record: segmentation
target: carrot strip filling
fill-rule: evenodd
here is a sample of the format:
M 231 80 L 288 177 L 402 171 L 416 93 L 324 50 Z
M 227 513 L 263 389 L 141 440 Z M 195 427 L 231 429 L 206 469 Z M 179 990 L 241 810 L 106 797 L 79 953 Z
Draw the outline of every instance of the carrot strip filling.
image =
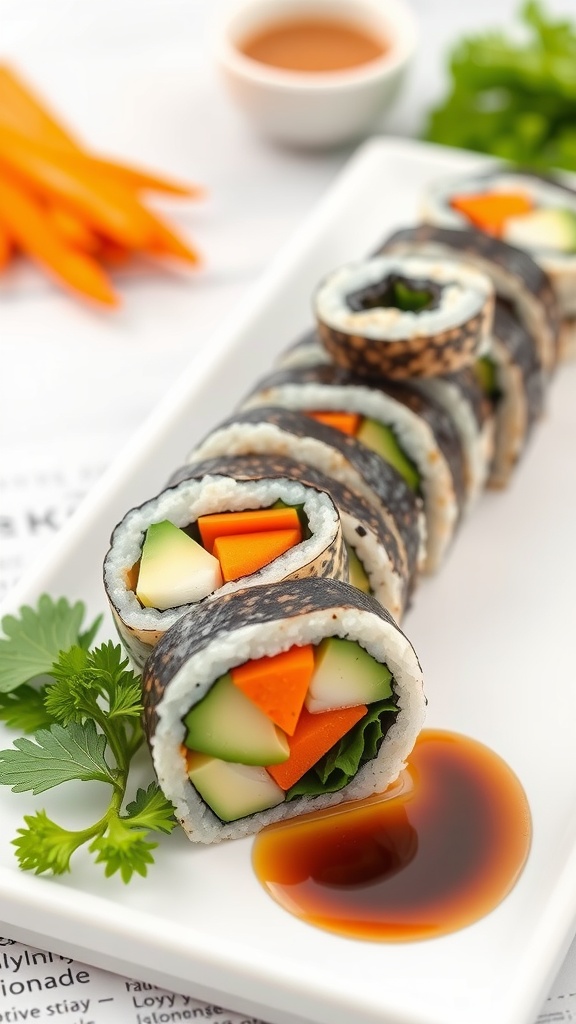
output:
M 348 435 L 355 436 L 359 428 L 361 418 L 359 414 L 342 412 L 324 411 L 315 411 L 307 413 L 310 417 L 324 424 L 332 427 Z
M 453 209 L 462 214 L 477 228 L 486 233 L 499 237 L 508 218 L 519 216 L 529 213 L 533 208 L 533 202 L 527 194 L 511 192 L 487 192 L 487 193 L 456 195 L 450 201 L 450 205 Z
M 280 728 L 290 736 L 294 734 L 315 667 L 313 645 L 293 647 L 277 655 L 253 660 L 231 669 L 230 674 L 235 685 L 251 700 Z
M 272 508 L 231 512 L 215 513 L 198 517 L 197 522 L 203 545 L 208 551 L 212 553 L 216 539 L 221 536 L 257 533 L 290 529 L 300 530 L 300 523 L 296 509 L 288 507 L 278 509 Z
M 367 712 L 367 705 L 357 705 L 352 707 L 342 708 L 311 715 L 304 707 L 301 712 L 294 734 L 288 737 L 290 752 L 289 758 L 281 764 L 267 766 L 267 771 L 282 789 L 288 790 L 342 738 Z
M 285 530 L 269 530 L 265 532 L 220 536 L 214 542 L 213 553 L 220 563 L 223 579 L 227 582 L 256 572 L 300 542 L 301 538 L 301 529 L 287 529 Z

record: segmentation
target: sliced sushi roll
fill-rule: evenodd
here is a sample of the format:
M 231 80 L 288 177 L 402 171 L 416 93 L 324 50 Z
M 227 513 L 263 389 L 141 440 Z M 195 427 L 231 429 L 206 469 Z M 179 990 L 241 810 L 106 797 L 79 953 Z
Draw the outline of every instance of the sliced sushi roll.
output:
M 397 231 L 383 243 L 378 252 L 396 253 L 404 255 L 421 254 L 433 258 L 448 258 L 464 260 L 491 278 L 497 297 L 507 302 L 523 327 L 534 348 L 542 369 L 547 372 L 555 364 L 558 344 L 559 322 L 558 304 L 548 276 L 530 256 L 498 239 L 471 229 L 461 222 L 460 230 L 435 224 L 426 224 Z
M 144 716 L 148 740 L 158 781 L 190 841 L 207 844 L 254 834 L 268 823 L 382 792 L 400 775 L 424 721 L 425 703 L 421 669 L 412 645 L 376 599 L 340 581 L 309 578 L 250 588 L 220 596 L 181 617 L 155 648 L 145 666 L 143 681 Z
M 558 325 L 557 304 L 546 275 L 529 256 L 492 237 L 470 230 L 456 230 L 424 225 L 399 231 L 384 244 L 383 249 L 409 253 L 423 251 L 431 253 L 461 254 L 461 258 L 474 263 L 492 277 L 496 292 L 496 301 L 490 349 L 475 365 L 476 376 L 492 406 L 496 422 L 494 453 L 488 479 L 489 486 L 505 487 L 519 458 L 524 450 L 534 422 L 541 416 L 544 409 L 549 376 L 543 369 L 543 351 L 554 344 Z
M 375 509 L 388 534 L 387 550 L 399 576 L 407 581 L 408 596 L 413 592 L 425 554 L 425 523 L 421 501 L 397 470 L 353 437 L 304 413 L 280 407 L 258 406 L 252 409 L 239 411 L 217 427 L 189 453 L 187 461 L 192 463 L 224 456 L 271 455 L 291 458 L 303 466 L 312 467 L 362 497 Z
M 453 261 L 392 255 L 381 255 L 338 268 L 326 276 L 313 295 L 313 308 L 320 337 L 335 363 L 361 376 L 369 377 L 375 375 L 396 379 L 433 376 L 457 370 L 472 363 L 485 348 L 493 314 L 493 288 L 489 279 L 473 268 Z
M 560 317 L 576 316 L 576 193 L 562 184 L 531 173 L 497 169 L 488 172 L 435 182 L 428 189 L 424 198 L 422 214 L 426 221 L 447 228 L 473 228 L 528 253 L 546 274 L 556 297 Z M 545 368 L 552 369 L 558 357 L 558 337 L 555 345 L 543 353 Z
M 423 497 L 427 532 L 425 570 L 432 573 L 439 567 L 454 535 L 466 501 L 465 464 L 462 444 L 452 420 L 432 396 L 425 395 L 410 382 L 392 382 L 374 378 L 365 380 L 333 365 L 279 370 L 260 381 L 245 403 L 245 409 L 260 405 L 281 405 L 324 417 L 344 414 L 352 418 L 351 431 L 358 440 L 396 468 L 415 492 Z
M 347 555 L 337 508 L 327 492 L 287 477 L 240 480 L 222 473 L 183 481 L 128 512 L 114 530 L 104 564 L 104 585 L 118 632 L 135 665 L 141 668 L 154 645 L 188 608 L 218 594 L 283 579 L 322 575 L 348 580 Z
M 491 400 L 486 394 L 479 381 L 475 366 L 442 376 L 427 378 L 415 378 L 411 383 L 424 393 L 432 396 L 446 411 L 451 418 L 460 436 L 465 462 L 466 510 L 471 507 L 486 484 L 494 453 L 494 420 Z M 316 331 L 310 331 L 281 354 L 276 363 L 277 368 L 308 367 L 331 364 L 332 360 L 322 344 Z
M 507 303 L 497 298 L 492 340 L 491 353 L 477 364 L 476 373 L 488 399 L 493 405 L 495 420 L 495 439 L 494 454 L 488 481 L 489 486 L 499 488 L 506 486 L 515 467 L 524 452 L 533 428 L 540 417 L 543 403 L 544 383 L 539 363 L 527 332 Z
M 409 580 L 405 561 L 396 536 L 388 526 L 377 508 L 356 491 L 311 467 L 281 456 L 267 455 L 248 455 L 240 456 L 222 455 L 220 457 L 181 467 L 169 481 L 172 486 L 183 480 L 218 475 L 232 476 L 235 480 L 253 480 L 275 476 L 296 479 L 302 484 L 330 493 L 338 510 L 348 556 L 349 582 L 364 592 L 373 594 L 397 621 L 402 617 L 409 595 Z

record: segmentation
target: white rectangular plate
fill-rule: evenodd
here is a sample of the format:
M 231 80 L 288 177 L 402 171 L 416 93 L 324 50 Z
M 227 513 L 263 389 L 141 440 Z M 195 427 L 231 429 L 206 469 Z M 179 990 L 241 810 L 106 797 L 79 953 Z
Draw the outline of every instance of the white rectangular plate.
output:
M 524 784 L 533 816 L 534 836 L 528 864 L 512 893 L 495 911 L 471 927 L 441 939 L 394 945 L 348 940 L 313 928 L 284 912 L 261 889 L 251 867 L 251 839 L 195 849 L 180 833 L 162 842 L 149 877 L 124 886 L 80 854 L 70 876 L 54 879 L 20 873 L 9 843 L 24 814 L 41 805 L 37 799 L 0 790 L 0 915 L 6 932 L 26 941 L 284 1024 L 299 1018 L 323 1024 L 463 1024 L 525 1024 L 535 1016 L 571 939 L 576 916 L 576 649 L 576 547 L 573 540 L 576 517 L 576 372 L 569 366 L 561 370 L 551 389 L 549 409 L 508 491 L 486 494 L 464 526 L 440 575 L 422 585 L 405 625 L 423 664 L 429 701 L 428 725 L 460 731 L 487 743 L 509 763 Z M 80 509 L 41 570 L 12 597 L 10 611 L 44 592 L 85 600 L 91 613 L 105 609 L 100 570 L 111 529 L 128 508 L 157 492 L 194 442 L 228 412 L 280 351 L 310 325 L 310 293 L 321 275 L 332 267 L 370 252 L 392 229 L 416 222 L 420 191 L 430 178 L 478 166 L 482 158 L 408 142 L 376 139 L 361 148 L 315 212 L 279 256 L 241 310 L 211 343 Z M 82 826 L 85 802 L 93 788 L 80 784 L 47 795 L 42 805 L 77 828 Z

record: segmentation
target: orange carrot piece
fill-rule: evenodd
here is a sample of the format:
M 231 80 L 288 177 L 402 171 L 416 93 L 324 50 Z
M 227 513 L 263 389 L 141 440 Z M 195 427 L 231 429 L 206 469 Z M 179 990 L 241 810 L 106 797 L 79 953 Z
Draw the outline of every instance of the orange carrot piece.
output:
M 288 529 L 301 530 L 300 523 L 296 509 L 292 508 L 267 508 L 261 509 L 209 514 L 198 518 L 197 523 L 204 548 L 212 553 L 215 540 L 222 536 L 264 532 L 270 530 L 274 531 Z
M 9 262 L 12 255 L 12 250 L 13 248 L 11 236 L 7 228 L 0 222 L 0 270 L 5 268 Z
M 106 264 L 107 266 L 115 268 L 125 266 L 133 256 L 133 252 L 125 247 L 107 238 L 100 236 L 98 239 L 97 252 L 96 254 L 99 260 Z
M 96 235 L 81 218 L 70 211 L 55 204 L 48 204 L 47 209 L 47 215 L 53 226 L 64 242 L 91 254 L 96 254 L 99 248 L 100 242 Z
M 486 233 L 499 237 L 508 218 L 525 214 L 533 210 L 533 203 L 530 197 L 525 193 L 505 192 L 487 192 L 476 194 L 467 194 L 453 197 L 450 201 L 451 207 L 458 212 L 463 214 L 475 227 Z
M 0 165 L 50 200 L 56 198 L 61 205 L 84 218 L 91 227 L 130 248 L 145 248 L 151 241 L 156 228 L 156 220 L 129 191 L 116 183 L 101 180 L 95 175 L 82 169 L 74 158 L 70 160 L 65 152 L 43 146 L 0 125 Z
M 301 535 L 299 530 L 288 529 L 258 533 L 222 536 L 218 537 L 214 544 L 213 553 L 220 563 L 223 579 L 227 582 L 254 573 L 300 542 Z
M 73 151 L 78 147 L 72 136 L 15 72 L 9 65 L 1 64 L 0 69 L 0 122 L 43 143 Z
M 162 220 L 156 216 L 149 214 L 151 227 L 151 239 L 146 248 L 148 252 L 158 255 L 177 258 L 196 266 L 201 262 L 200 255 Z
M 0 176 L 0 219 L 16 243 L 62 284 L 66 285 L 82 296 L 108 306 L 115 306 L 118 300 L 107 279 L 96 262 L 81 252 L 65 245 L 53 229 L 41 205 L 16 182 Z
M 357 705 L 352 707 L 336 709 L 316 714 L 310 714 L 306 708 L 302 709 L 294 735 L 288 738 L 290 755 L 283 764 L 267 766 L 267 771 L 282 789 L 288 790 L 364 716 L 368 710 L 366 705 Z
M 339 430 L 348 435 L 355 436 L 359 428 L 361 418 L 359 414 L 352 413 L 325 411 L 320 411 L 316 412 L 309 412 L 308 415 L 318 421 Z
M 107 176 L 128 188 L 137 191 L 151 191 L 170 195 L 196 199 L 202 198 L 205 193 L 201 186 L 179 182 L 164 177 L 141 168 L 96 156 L 90 153 L 79 154 L 80 157 L 89 161 L 96 173 Z
M 288 651 L 269 657 L 265 657 L 247 662 L 230 670 L 233 683 L 280 728 L 289 735 L 293 736 L 314 671 L 314 650 L 312 645 L 290 647 Z

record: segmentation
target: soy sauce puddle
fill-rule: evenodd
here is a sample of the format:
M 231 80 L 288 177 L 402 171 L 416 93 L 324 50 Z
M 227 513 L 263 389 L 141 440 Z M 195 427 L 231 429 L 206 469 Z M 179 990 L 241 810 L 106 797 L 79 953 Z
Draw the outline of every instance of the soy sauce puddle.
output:
M 530 812 L 524 790 L 507 764 L 489 748 L 465 736 L 445 731 L 425 730 L 419 737 L 408 766 L 396 784 L 383 794 L 358 803 L 318 812 L 266 828 L 255 838 L 253 863 L 257 876 L 268 893 L 289 912 L 316 926 L 351 938 L 384 941 L 410 941 L 444 935 L 474 922 L 496 907 L 512 888 L 526 862 L 531 840 Z

